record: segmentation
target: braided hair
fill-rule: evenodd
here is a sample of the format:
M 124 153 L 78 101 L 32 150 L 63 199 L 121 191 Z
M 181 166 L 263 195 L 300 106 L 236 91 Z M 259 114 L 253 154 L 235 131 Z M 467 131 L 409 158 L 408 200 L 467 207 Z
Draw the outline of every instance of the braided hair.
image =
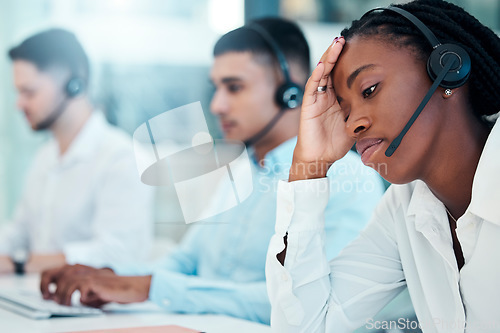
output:
M 442 0 L 416 0 L 405 4 L 392 6 L 401 8 L 413 14 L 431 30 L 442 43 L 454 43 L 463 47 L 470 54 L 472 65 L 469 81 L 469 94 L 468 99 L 474 114 L 491 126 L 491 120 L 487 120 L 488 116 L 494 115 L 500 111 L 500 38 L 490 29 L 482 24 L 474 17 L 460 7 Z M 351 27 L 345 29 L 340 33 L 347 40 L 356 36 L 381 38 L 403 47 L 407 47 L 414 52 L 417 58 L 425 61 L 432 52 L 432 48 L 421 32 L 410 22 L 406 18 L 390 11 L 373 12 L 359 20 L 353 21 Z

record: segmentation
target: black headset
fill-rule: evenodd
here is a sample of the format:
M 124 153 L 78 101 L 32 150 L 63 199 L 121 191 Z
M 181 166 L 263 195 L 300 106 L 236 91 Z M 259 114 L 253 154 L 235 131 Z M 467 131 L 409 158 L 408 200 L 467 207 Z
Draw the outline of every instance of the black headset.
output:
M 85 89 L 85 85 L 84 81 L 81 77 L 74 75 L 72 75 L 72 76 L 67 82 L 64 88 L 64 91 L 69 98 L 72 98 L 77 96 L 82 93 Z
M 434 93 L 438 86 L 451 89 L 462 86 L 468 80 L 471 70 L 471 60 L 469 55 L 465 49 L 459 45 L 450 43 L 442 44 L 425 24 L 412 14 L 407 11 L 397 7 L 390 6 L 383 8 L 376 8 L 369 11 L 362 16 L 362 19 L 373 11 L 388 10 L 398 14 L 404 17 L 412 23 L 422 33 L 432 46 L 433 50 L 427 61 L 427 72 L 433 83 L 431 87 L 414 113 L 402 131 L 391 143 L 384 155 L 390 157 L 398 147 L 405 135 Z
M 282 109 L 293 109 L 298 107 L 302 104 L 303 88 L 291 80 L 289 72 L 289 66 L 283 53 L 274 39 L 269 33 L 269 32 L 260 25 L 256 23 L 252 23 L 245 27 L 255 32 L 266 42 L 273 52 L 278 62 L 284 77 L 285 82 L 278 87 L 275 94 L 275 100 L 278 106 Z

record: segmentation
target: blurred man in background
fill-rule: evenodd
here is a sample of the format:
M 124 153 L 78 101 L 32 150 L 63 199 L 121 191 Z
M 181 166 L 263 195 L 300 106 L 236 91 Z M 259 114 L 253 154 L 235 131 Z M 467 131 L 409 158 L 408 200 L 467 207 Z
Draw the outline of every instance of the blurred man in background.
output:
M 50 131 L 51 139 L 39 149 L 26 179 L 24 192 L 13 217 L 13 221 L 0 230 L 0 273 L 38 272 L 48 268 L 69 264 L 81 263 L 98 267 L 134 259 L 146 258 L 153 234 L 153 190 L 140 182 L 136 168 L 131 138 L 124 132 L 108 124 L 101 112 L 94 110 L 87 95 L 89 76 L 89 61 L 81 45 L 73 34 L 61 29 L 51 29 L 30 37 L 7 53 L 13 63 L 14 84 L 18 92 L 17 105 L 34 131 Z
M 253 192 L 250 197 L 234 208 L 217 216 L 217 221 L 210 223 L 198 222 L 191 227 L 176 250 L 154 267 L 113 267 L 114 271 L 109 269 L 95 270 L 80 266 L 70 266 L 45 272 L 42 276 L 41 288 L 45 298 L 52 298 L 63 304 L 70 304 L 73 291 L 80 289 L 83 303 L 96 306 L 113 301 L 123 303 L 138 302 L 150 299 L 169 311 L 187 313 L 219 313 L 269 324 L 270 306 L 266 290 L 264 269 L 268 244 L 274 230 L 276 214 L 276 199 L 275 184 L 278 179 L 287 177 L 298 130 L 302 89 L 309 75 L 309 47 L 302 32 L 296 24 L 282 19 L 261 19 L 226 34 L 215 44 L 211 80 L 215 88 L 210 110 L 218 117 L 226 139 L 246 142 L 253 164 Z M 334 170 L 331 178 L 333 191 L 326 214 L 336 216 L 325 220 L 336 222 L 327 226 L 328 247 L 326 251 L 329 259 L 336 255 L 349 241 L 355 238 L 368 219 L 383 191 L 382 181 L 373 171 L 364 167 L 356 154 L 351 152 Z M 356 183 L 369 183 L 373 184 L 369 193 L 352 187 Z M 58 285 L 55 293 L 48 292 L 50 283 Z M 342 191 L 342 184 L 351 184 L 351 191 Z M 224 195 L 216 196 L 214 202 L 227 200 Z

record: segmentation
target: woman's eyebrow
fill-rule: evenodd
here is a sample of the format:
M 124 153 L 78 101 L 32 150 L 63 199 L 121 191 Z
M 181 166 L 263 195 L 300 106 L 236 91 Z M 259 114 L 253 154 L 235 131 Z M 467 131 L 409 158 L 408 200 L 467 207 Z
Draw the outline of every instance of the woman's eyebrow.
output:
M 375 64 L 368 64 L 360 67 L 350 74 L 348 78 L 347 79 L 347 85 L 349 89 L 351 88 L 352 84 L 359 74 L 365 70 L 370 69 L 376 66 Z

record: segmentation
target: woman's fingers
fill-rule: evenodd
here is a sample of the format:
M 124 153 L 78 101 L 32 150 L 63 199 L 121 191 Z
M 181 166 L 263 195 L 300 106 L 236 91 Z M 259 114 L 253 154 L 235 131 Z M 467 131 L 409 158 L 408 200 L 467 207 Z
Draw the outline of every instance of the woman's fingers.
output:
M 305 86 L 303 101 L 303 106 L 308 106 L 314 104 L 316 100 L 316 96 L 318 92 L 317 88 L 319 87 L 319 83 L 323 74 L 324 65 L 321 61 L 313 71 Z
M 333 42 L 333 43 L 325 53 L 322 59 L 323 64 L 324 62 L 324 67 L 321 79 L 318 86 L 327 86 L 328 80 L 333 69 L 337 61 L 340 54 L 345 43 L 344 37 L 340 37 Z
M 331 78 L 331 73 L 335 65 L 345 43 L 345 41 L 342 36 L 334 41 L 330 47 L 326 50 L 317 66 L 316 66 L 306 84 L 304 93 L 303 106 L 307 107 L 315 103 L 322 94 L 326 98 L 328 94 L 326 94 L 327 90 L 333 91 L 333 86 Z
M 336 43 L 339 39 L 340 38 L 344 39 L 342 38 L 344 37 L 336 37 L 332 42 L 329 47 L 325 50 L 320 59 L 319 62 L 325 62 L 329 52 L 330 52 L 330 50 Z

